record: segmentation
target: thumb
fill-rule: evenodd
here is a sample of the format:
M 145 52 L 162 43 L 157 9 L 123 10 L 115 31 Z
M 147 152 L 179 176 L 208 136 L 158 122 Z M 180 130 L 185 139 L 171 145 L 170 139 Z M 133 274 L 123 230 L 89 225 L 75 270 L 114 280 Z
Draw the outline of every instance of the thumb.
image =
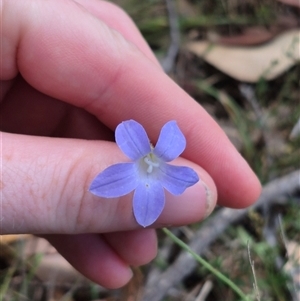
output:
M 115 143 L 104 141 L 93 141 L 26 136 L 6 133 L 2 133 L 2 168 L 2 234 L 15 233 L 32 233 L 36 234 L 63 233 L 67 234 L 111 232 L 125 230 L 131 230 L 139 227 L 134 218 L 132 211 L 132 193 L 123 197 L 110 199 L 97 197 L 91 194 L 88 189 L 94 177 L 111 164 L 127 161 Z M 166 195 L 166 207 L 154 227 L 169 224 L 178 225 L 195 222 L 202 219 L 214 206 L 216 199 L 216 190 L 213 182 L 205 171 L 184 159 L 179 159 L 181 165 L 188 165 L 195 169 L 207 185 L 205 189 L 202 181 L 186 190 L 184 194 L 178 196 Z M 207 194 L 207 186 L 211 193 Z

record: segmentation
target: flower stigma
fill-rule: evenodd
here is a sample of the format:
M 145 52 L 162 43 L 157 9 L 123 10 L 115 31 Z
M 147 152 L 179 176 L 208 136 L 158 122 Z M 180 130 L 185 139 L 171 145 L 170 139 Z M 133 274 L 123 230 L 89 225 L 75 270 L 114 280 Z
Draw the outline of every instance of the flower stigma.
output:
M 152 152 L 148 154 L 143 158 L 144 162 L 148 165 L 147 169 L 147 173 L 152 173 L 154 167 L 159 167 L 159 163 L 157 162 L 155 162 L 155 156 Z

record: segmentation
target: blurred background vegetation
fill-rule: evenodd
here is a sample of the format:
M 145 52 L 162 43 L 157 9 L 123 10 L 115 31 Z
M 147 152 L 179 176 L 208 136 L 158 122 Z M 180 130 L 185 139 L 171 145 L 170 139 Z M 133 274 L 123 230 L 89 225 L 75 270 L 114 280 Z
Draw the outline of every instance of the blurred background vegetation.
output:
M 300 94 L 299 81 L 300 63 L 299 44 L 300 2 L 296 0 L 179 0 L 175 1 L 155 0 L 117 0 L 113 2 L 121 6 L 133 19 L 168 74 L 199 103 L 203 106 L 222 127 L 232 142 L 247 160 L 264 184 L 297 170 L 300 164 L 299 144 L 300 140 Z M 254 300 L 269 301 L 299 300 L 300 280 L 300 229 L 299 192 L 292 191 L 279 201 L 269 202 L 267 206 L 251 209 L 238 222 L 230 224 L 202 254 L 213 266 L 226 275 Z M 159 232 L 159 254 L 152 263 L 135 271 L 135 276 L 128 286 L 120 290 L 106 290 L 80 276 L 43 240 L 30 236 L 14 237 L 2 237 L 0 248 L 0 300 L 31 300 L 35 301 L 52 300 L 84 301 L 93 300 L 148 300 L 143 293 L 149 285 L 149 276 L 158 275 L 169 268 L 183 251 L 172 243 L 163 233 Z M 225 284 L 218 280 L 199 264 L 170 289 L 158 300 L 171 301 L 183 300 L 205 301 L 236 301 L 240 300 Z M 175 234 L 187 243 L 203 227 L 201 223 L 172 230 Z M 253 260 L 255 272 L 250 268 Z

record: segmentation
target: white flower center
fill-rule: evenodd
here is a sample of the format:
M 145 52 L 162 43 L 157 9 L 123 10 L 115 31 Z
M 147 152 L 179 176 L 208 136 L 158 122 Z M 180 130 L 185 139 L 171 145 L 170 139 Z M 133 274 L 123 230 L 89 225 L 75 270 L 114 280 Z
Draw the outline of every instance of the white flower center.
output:
M 152 173 L 154 167 L 159 167 L 159 163 L 157 162 L 155 162 L 155 155 L 153 153 L 149 153 L 148 155 L 144 157 L 144 162 L 148 165 L 147 169 L 147 173 Z

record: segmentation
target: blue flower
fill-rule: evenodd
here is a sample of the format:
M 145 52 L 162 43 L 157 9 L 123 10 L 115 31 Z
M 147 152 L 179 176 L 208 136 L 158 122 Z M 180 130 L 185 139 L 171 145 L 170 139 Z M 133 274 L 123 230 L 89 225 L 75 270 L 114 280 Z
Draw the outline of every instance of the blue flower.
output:
M 199 178 L 195 171 L 189 167 L 179 166 L 174 166 L 167 163 L 175 159 L 182 153 L 186 146 L 186 140 L 183 134 L 177 125 L 176 121 L 168 121 L 162 128 L 155 148 L 150 144 L 149 139 L 145 130 L 142 125 L 133 120 L 128 120 L 123 122 L 117 126 L 115 134 L 116 142 L 125 155 L 129 157 L 133 162 L 116 164 L 109 167 L 95 177 L 88 190 L 99 197 L 112 198 L 123 196 L 135 190 L 133 198 L 133 212 L 136 220 L 141 226 L 145 227 L 154 223 L 161 213 L 164 207 L 165 201 L 165 196 L 164 189 L 175 195 L 179 195 L 183 193 L 187 187 L 191 186 L 198 182 Z

